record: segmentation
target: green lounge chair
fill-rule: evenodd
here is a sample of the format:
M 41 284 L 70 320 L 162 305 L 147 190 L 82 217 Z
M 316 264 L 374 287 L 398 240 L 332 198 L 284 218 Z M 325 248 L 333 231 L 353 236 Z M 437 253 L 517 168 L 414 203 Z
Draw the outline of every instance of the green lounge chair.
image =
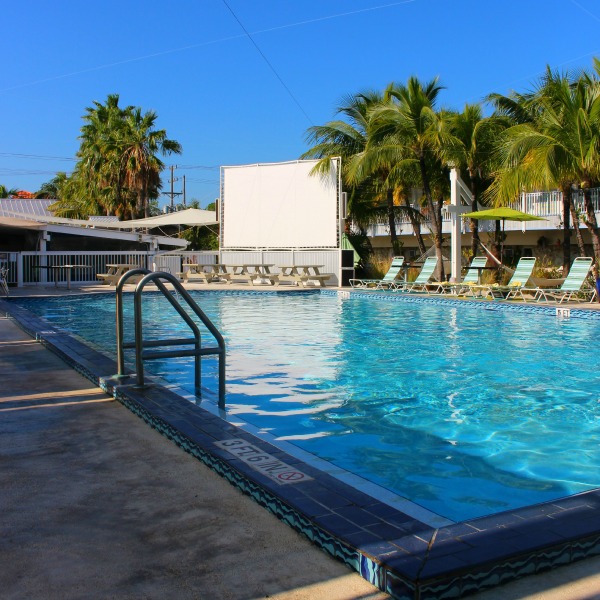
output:
M 373 287 L 377 289 L 389 289 L 392 285 L 402 273 L 404 261 L 404 256 L 398 256 L 393 258 L 389 269 L 382 279 L 351 279 L 349 280 L 351 287 L 364 288 Z
M 471 262 L 465 275 L 462 282 L 435 282 L 431 283 L 426 286 L 429 293 L 444 293 L 460 295 L 469 290 L 471 285 L 477 285 L 479 282 L 480 269 L 485 267 L 487 263 L 488 258 L 484 256 L 482 257 L 474 257 Z
M 8 268 L 4 267 L 5 266 L 0 266 L 0 291 L 7 297 L 9 296 L 8 279 Z
M 489 295 L 494 299 L 509 299 L 515 297 L 519 294 L 523 297 L 522 290 L 526 289 L 527 284 L 533 272 L 536 260 L 535 257 L 521 257 L 509 282 L 505 285 L 494 284 L 469 286 L 473 297 L 485 297 Z
M 538 302 L 547 301 L 558 301 L 559 304 L 565 301 L 584 301 L 588 299 L 593 299 L 595 291 L 587 282 L 587 278 L 593 262 L 593 259 L 589 257 L 579 257 L 574 259 L 566 279 L 558 289 L 536 288 L 529 291 L 534 293 L 533 299 Z
M 407 282 L 393 285 L 393 291 L 413 292 L 426 291 L 426 286 L 434 275 L 438 262 L 438 257 L 428 257 L 422 267 L 415 281 L 407 283 Z

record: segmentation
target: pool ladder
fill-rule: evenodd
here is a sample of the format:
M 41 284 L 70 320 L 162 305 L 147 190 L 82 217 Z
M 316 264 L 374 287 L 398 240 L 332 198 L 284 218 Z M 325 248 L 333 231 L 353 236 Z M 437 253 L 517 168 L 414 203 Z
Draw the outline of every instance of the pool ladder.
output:
M 191 356 L 195 361 L 195 374 L 194 383 L 196 395 L 201 396 L 201 356 L 218 355 L 219 375 L 218 406 L 225 409 L 225 343 L 221 334 L 185 289 L 177 278 L 167 272 L 152 272 L 147 269 L 137 268 L 125 273 L 118 282 L 116 288 L 116 325 L 118 377 L 125 377 L 124 348 L 135 348 L 135 360 L 137 383 L 138 387 L 145 387 L 143 360 Z M 182 338 L 145 341 L 143 334 L 142 307 L 143 288 L 153 282 L 194 333 L 192 338 Z M 143 275 L 134 292 L 134 318 L 135 342 L 123 342 L 123 286 L 131 277 Z M 182 299 L 197 316 L 212 335 L 217 343 L 216 346 L 202 347 L 200 329 L 188 312 L 182 306 Z M 188 346 L 193 345 L 193 349 L 157 350 L 148 349 L 166 346 Z M 175 289 L 175 294 L 165 286 L 164 281 L 171 283 Z

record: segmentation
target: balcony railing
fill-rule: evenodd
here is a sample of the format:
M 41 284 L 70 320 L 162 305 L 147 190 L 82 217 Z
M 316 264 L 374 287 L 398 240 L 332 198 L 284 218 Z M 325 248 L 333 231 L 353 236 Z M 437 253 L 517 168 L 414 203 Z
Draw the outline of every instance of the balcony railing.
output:
M 562 214 L 562 192 L 555 190 L 555 191 L 523 193 L 520 199 L 510 204 L 511 208 L 537 216 L 545 218 L 553 217 L 560 218 Z M 368 236 L 380 236 L 389 235 L 389 227 L 386 219 L 381 219 L 378 223 L 368 227 Z M 584 197 L 582 190 L 573 193 L 572 199 L 576 209 L 580 213 L 585 212 Z M 600 212 L 600 188 L 595 188 L 591 190 L 593 204 L 595 212 Z M 395 223 L 407 233 L 406 227 L 410 227 L 410 219 L 406 216 L 400 216 Z M 443 223 L 449 223 L 452 218 L 445 205 L 442 210 L 442 217 Z M 411 208 L 417 209 L 427 218 L 428 210 L 414 203 Z M 428 228 L 426 221 L 423 225 L 425 232 Z

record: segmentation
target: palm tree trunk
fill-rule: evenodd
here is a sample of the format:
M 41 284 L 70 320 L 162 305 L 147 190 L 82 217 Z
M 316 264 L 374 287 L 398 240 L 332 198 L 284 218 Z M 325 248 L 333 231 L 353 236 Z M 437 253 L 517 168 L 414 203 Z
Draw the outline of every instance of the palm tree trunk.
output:
M 571 240 L 571 236 L 570 219 L 572 207 L 571 188 L 570 184 L 562 187 L 563 229 L 563 273 L 566 274 L 570 268 L 571 260 L 570 244 Z
M 394 257 L 400 255 L 402 251 L 402 245 L 397 235 L 396 229 L 394 205 L 393 192 L 393 188 L 388 188 L 386 196 L 388 219 L 388 224 L 390 232 L 391 243 Z
M 581 231 L 580 226 L 580 221 L 579 216 L 577 212 L 575 204 L 571 197 L 570 208 L 571 220 L 575 233 L 580 256 L 585 256 L 585 245 Z M 570 260 L 569 263 L 570 266 Z
M 438 259 L 437 271 L 435 275 L 438 281 L 445 281 L 445 271 L 443 262 L 442 245 L 441 212 L 440 206 L 439 216 L 434 204 L 431 191 L 424 157 L 421 155 L 419 158 L 419 163 L 423 188 L 426 198 L 431 220 L 433 237 L 436 250 L 436 256 Z
M 419 250 L 421 255 L 425 254 L 426 248 L 421 231 L 421 225 L 419 221 L 414 217 L 412 210 L 407 211 L 415 237 L 416 237 Z M 411 209 L 410 203 L 408 198 L 405 194 L 404 199 L 404 203 L 407 208 Z
M 143 218 L 145 217 L 144 210 L 143 199 L 143 195 L 141 191 L 138 191 L 135 206 L 136 219 Z
M 472 234 L 471 255 L 473 257 L 477 256 L 477 254 L 480 244 L 479 232 L 478 227 L 478 219 L 470 219 L 470 230 Z M 473 199 L 472 204 L 471 211 L 474 212 L 478 210 L 477 193 L 477 187 L 476 182 L 474 177 L 470 176 L 470 189 Z

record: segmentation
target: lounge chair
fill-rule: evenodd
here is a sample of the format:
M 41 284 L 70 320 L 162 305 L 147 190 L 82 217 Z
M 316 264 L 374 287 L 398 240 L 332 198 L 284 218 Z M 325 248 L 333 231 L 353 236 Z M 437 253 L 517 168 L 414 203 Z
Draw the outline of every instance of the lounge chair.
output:
M 404 258 L 403 256 L 397 256 L 393 258 L 389 269 L 382 279 L 351 279 L 349 280 L 351 287 L 356 287 L 363 288 L 374 287 L 377 289 L 389 289 L 396 281 L 402 273 Z
M 493 298 L 502 299 L 508 299 L 513 298 L 519 295 L 524 299 L 522 291 L 526 289 L 527 284 L 533 272 L 536 260 L 535 257 L 521 257 L 509 282 L 505 285 L 494 284 L 480 285 L 473 285 L 469 286 L 471 292 L 474 297 L 485 297 L 488 295 Z
M 7 297 L 9 296 L 8 277 L 8 268 L 4 267 L 5 266 L 0 266 L 0 291 Z
M 589 257 L 579 257 L 574 259 L 566 279 L 558 289 L 536 288 L 528 291 L 534 294 L 533 300 L 538 302 L 545 301 L 558 301 L 559 304 L 565 301 L 584 301 L 588 299 L 593 299 L 596 291 L 587 283 L 587 278 L 593 262 L 593 259 Z
M 462 282 L 435 282 L 431 283 L 426 286 L 429 293 L 452 293 L 460 296 L 464 291 L 468 291 L 472 285 L 477 285 L 479 282 L 479 269 L 485 267 L 487 262 L 487 257 L 474 257 L 471 262 L 465 275 Z
M 438 263 L 438 257 L 428 257 L 423 265 L 417 277 L 413 282 L 397 284 L 392 285 L 395 291 L 412 292 L 426 291 L 426 287 L 433 276 Z

